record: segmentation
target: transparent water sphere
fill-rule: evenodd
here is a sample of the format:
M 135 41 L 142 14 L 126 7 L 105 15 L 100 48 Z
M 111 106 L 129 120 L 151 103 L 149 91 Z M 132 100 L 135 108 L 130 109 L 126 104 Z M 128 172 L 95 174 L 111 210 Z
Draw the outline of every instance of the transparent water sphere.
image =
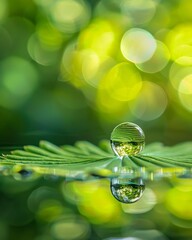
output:
M 112 178 L 111 181 L 110 187 L 112 195 L 119 201 L 123 203 L 132 203 L 136 202 L 142 197 L 145 187 L 145 186 L 142 179 L 140 178 L 131 179 L 123 177 L 119 177 L 115 178 Z
M 37 176 L 33 170 L 29 167 L 22 166 L 18 165 L 15 165 L 12 169 L 12 174 L 15 180 L 22 181 L 32 181 L 36 179 L 37 177 Z
M 115 154 L 122 159 L 125 156 L 130 156 L 138 154 L 143 150 L 145 143 L 145 136 L 143 130 L 137 125 L 133 123 L 129 122 L 125 122 L 118 125 L 114 128 L 111 134 L 111 146 Z

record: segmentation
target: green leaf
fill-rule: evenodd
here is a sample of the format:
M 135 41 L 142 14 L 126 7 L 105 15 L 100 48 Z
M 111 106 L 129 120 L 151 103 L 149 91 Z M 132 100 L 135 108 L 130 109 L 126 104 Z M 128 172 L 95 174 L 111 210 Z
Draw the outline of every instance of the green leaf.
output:
M 109 141 L 103 140 L 98 146 L 86 141 L 77 141 L 74 146 L 66 145 L 59 147 L 47 141 L 40 141 L 39 147 L 35 146 L 24 146 L 23 150 L 14 150 L 7 154 L 0 157 L 1 165 L 10 169 L 16 165 L 20 165 L 31 169 L 42 174 L 51 174 L 54 170 L 59 175 L 64 176 L 76 173 L 95 175 L 100 173 L 104 170 L 108 171 L 101 174 L 107 177 L 122 172 L 128 172 L 133 171 L 134 174 L 143 173 L 143 168 L 145 173 L 157 173 L 163 169 L 172 173 L 175 168 L 180 173 L 182 169 L 185 170 L 190 170 L 192 167 L 192 142 L 181 143 L 174 146 L 168 147 L 158 142 L 147 145 L 144 151 L 140 154 L 127 157 L 126 155 L 122 160 L 115 156 L 111 150 Z

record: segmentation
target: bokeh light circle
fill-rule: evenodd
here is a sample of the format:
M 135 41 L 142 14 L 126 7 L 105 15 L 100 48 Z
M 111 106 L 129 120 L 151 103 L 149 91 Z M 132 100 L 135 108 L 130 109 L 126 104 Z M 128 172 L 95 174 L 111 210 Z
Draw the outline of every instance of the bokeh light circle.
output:
M 182 79 L 184 79 L 189 75 L 192 73 L 192 66 L 183 66 L 177 63 L 173 63 L 171 66 L 169 73 L 169 79 L 173 87 L 178 91 L 179 89 L 180 84 Z
M 46 66 L 53 65 L 51 64 L 55 63 L 57 56 L 57 52 L 52 50 L 48 48 L 40 42 L 39 37 L 38 39 L 37 34 L 33 34 L 30 38 L 28 42 L 28 52 L 31 58 L 36 62 L 41 65 Z
M 130 108 L 133 114 L 134 115 L 139 119 L 146 121 L 150 121 L 155 119 L 161 116 L 164 112 L 167 106 L 168 100 L 167 101 L 167 96 L 164 90 L 158 85 L 152 82 L 147 81 L 143 81 L 143 86 L 135 102 L 135 104 L 130 104 Z
M 14 56 L 8 58 L 1 62 L 0 67 L 1 76 L 0 89 L 0 105 L 7 108 L 15 108 L 19 107 L 25 103 L 32 95 L 36 89 L 38 85 L 38 73 L 35 67 L 28 61 L 22 58 Z
M 47 10 L 50 17 L 50 22 L 58 29 L 62 32 L 67 33 L 73 33 L 78 31 L 87 24 L 90 18 L 90 10 L 89 6 L 85 1 L 81 0 L 57 0 L 52 2 Z
M 90 233 L 90 229 L 89 225 L 87 221 L 80 217 L 75 216 L 71 216 L 73 217 L 64 218 L 53 223 L 51 227 L 51 233 L 54 238 L 54 239 L 61 240 L 79 240 L 88 239 Z
M 157 42 L 157 46 L 155 51 L 151 58 L 147 61 L 143 63 L 137 64 L 135 65 L 142 71 L 148 73 L 155 73 L 161 71 L 168 63 L 170 59 L 170 55 L 169 51 L 167 47 L 164 43 L 160 41 L 155 41 Z
M 183 191 L 183 190 L 176 188 L 174 188 L 168 191 L 166 198 L 166 206 L 168 210 L 169 211 L 175 216 L 176 216 L 179 218 L 187 220 L 192 220 L 192 210 L 191 206 L 192 196 L 192 188 L 191 188 L 187 191 Z
M 126 32 L 125 33 L 122 38 L 120 48 L 121 46 L 121 51 L 124 57 L 128 60 L 134 63 L 142 63 L 148 60 L 152 57 L 155 52 L 156 48 L 156 41 L 152 35 L 147 31 L 143 29 L 136 28 L 132 28 Z
M 144 193 L 140 200 L 139 201 L 134 203 L 135 204 L 122 204 L 122 208 L 125 213 L 136 214 L 140 214 L 145 213 L 149 211 L 155 206 L 156 202 L 157 202 L 156 197 L 154 193 L 151 189 L 147 188 L 146 188 Z
M 119 2 L 119 3 L 122 14 L 123 14 L 131 18 L 132 22 L 136 24 L 142 24 L 147 22 L 151 20 L 155 13 L 157 3 L 153 0 L 141 0 L 137 1 L 133 0 L 125 0 L 123 1 L 116 1 Z
M 100 18 L 96 18 L 83 30 L 82 30 L 79 36 L 78 41 L 78 47 L 81 49 L 86 49 L 95 51 L 100 57 L 104 58 L 107 56 L 111 55 L 114 49 L 117 31 L 110 21 L 101 19 Z
M 166 41 L 168 46 L 170 50 L 172 59 L 180 64 L 185 65 L 191 65 L 192 63 L 192 44 L 191 40 L 192 36 L 192 24 L 187 22 L 188 23 L 184 23 L 176 25 L 167 35 Z
M 136 68 L 131 64 L 129 63 L 124 62 L 116 65 L 112 68 L 110 70 L 106 76 L 102 79 L 100 83 L 100 87 L 101 89 L 105 89 L 113 98 L 118 100 L 121 101 L 127 101 L 131 100 L 135 98 L 139 92 L 142 86 L 142 80 L 140 75 Z
M 192 94 L 186 94 L 179 92 L 179 98 L 182 105 L 187 111 L 192 112 Z

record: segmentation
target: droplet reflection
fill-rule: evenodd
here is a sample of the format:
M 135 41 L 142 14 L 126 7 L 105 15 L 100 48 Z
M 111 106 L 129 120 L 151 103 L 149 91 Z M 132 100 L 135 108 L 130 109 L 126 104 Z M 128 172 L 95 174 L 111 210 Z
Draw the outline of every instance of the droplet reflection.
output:
M 139 153 L 143 150 L 145 143 L 145 136 L 143 130 L 137 125 L 133 123 L 129 122 L 124 122 L 126 123 L 122 123 L 115 127 L 111 134 L 111 146 L 115 154 L 121 158 L 125 157 L 123 156 L 128 156 L 135 155 Z
M 145 186 L 142 179 L 141 178 L 137 178 L 133 179 L 122 177 L 116 177 L 118 178 L 113 178 L 112 177 L 110 186 L 112 195 L 119 201 L 123 203 L 132 203 L 136 202 L 142 197 L 145 187 Z
M 32 180 L 36 179 L 37 176 L 32 169 L 27 167 L 16 165 L 15 165 L 12 170 L 12 174 L 15 180 L 21 181 L 25 181 Z

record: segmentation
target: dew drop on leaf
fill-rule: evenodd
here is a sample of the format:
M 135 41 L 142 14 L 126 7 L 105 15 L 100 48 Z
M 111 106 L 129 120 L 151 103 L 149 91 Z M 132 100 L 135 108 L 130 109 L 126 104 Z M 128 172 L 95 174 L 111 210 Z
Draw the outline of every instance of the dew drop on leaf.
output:
M 145 136 L 143 130 L 137 125 L 133 123 L 129 122 L 125 122 L 118 125 L 114 128 L 111 134 L 111 146 L 115 154 L 122 159 L 125 156 L 130 156 L 135 155 L 139 153 L 143 150 L 145 143 Z
M 115 177 L 117 178 L 112 178 L 111 181 L 110 187 L 112 195 L 119 201 L 123 203 L 132 203 L 136 202 L 142 197 L 145 187 L 145 186 L 142 179 L 140 178 L 130 179 L 122 177 Z
M 31 169 L 22 167 L 20 166 L 15 165 L 12 170 L 12 174 L 15 180 L 20 180 L 18 181 L 27 180 L 32 180 L 35 176 L 33 175 L 35 175 L 33 171 Z

